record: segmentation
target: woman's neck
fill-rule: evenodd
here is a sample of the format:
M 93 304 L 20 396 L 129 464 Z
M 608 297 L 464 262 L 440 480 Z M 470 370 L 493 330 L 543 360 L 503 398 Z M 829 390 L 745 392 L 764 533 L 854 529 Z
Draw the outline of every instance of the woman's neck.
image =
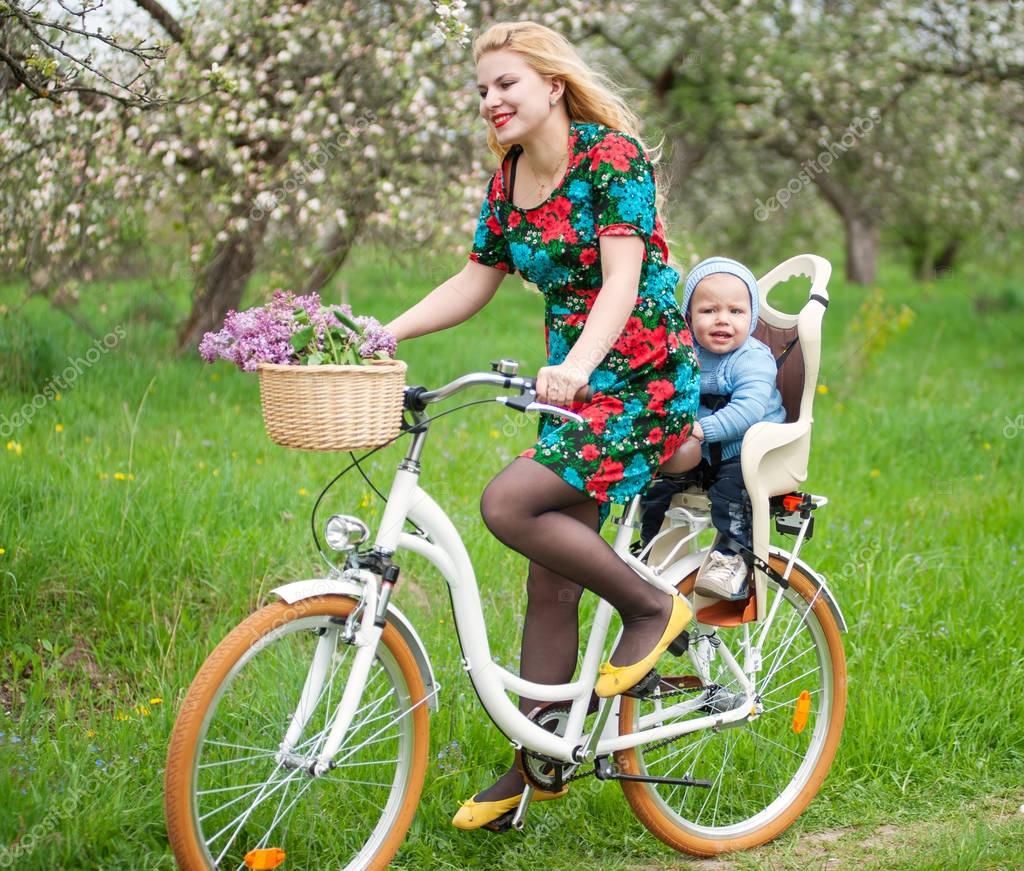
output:
M 527 161 L 530 169 L 534 174 L 542 178 L 549 177 L 564 166 L 570 132 L 570 122 L 564 111 L 553 113 L 533 135 L 519 143 L 523 150 L 523 159 Z

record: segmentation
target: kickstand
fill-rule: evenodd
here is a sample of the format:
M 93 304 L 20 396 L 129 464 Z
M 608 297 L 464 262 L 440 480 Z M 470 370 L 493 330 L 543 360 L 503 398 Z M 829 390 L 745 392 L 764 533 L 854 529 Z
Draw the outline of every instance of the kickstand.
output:
M 522 796 L 511 822 L 511 827 L 520 832 L 525 826 L 525 819 L 528 807 L 534 790 L 533 786 L 529 784 L 525 784 Z

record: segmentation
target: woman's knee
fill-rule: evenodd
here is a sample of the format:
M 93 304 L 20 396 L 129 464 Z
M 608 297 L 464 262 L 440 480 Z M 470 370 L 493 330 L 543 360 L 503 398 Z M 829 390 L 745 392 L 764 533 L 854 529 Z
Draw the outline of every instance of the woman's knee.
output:
M 501 540 L 505 541 L 507 533 L 516 516 L 509 488 L 500 474 L 488 484 L 481 495 L 480 504 L 480 511 L 485 524 L 492 533 Z

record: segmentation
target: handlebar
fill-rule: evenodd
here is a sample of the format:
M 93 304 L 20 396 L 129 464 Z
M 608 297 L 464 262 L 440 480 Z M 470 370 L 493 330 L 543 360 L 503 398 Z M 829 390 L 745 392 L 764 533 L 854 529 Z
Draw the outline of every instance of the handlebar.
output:
M 536 379 L 517 375 L 508 375 L 497 372 L 478 372 L 464 375 L 441 387 L 431 390 L 418 386 L 405 388 L 404 404 L 406 408 L 415 412 L 423 412 L 428 405 L 445 399 L 469 387 L 486 384 L 519 391 L 519 396 L 498 396 L 493 399 L 514 410 L 525 413 L 532 412 L 546 413 L 583 423 L 583 416 L 562 407 L 536 401 Z M 586 402 L 593 396 L 590 386 L 585 386 L 577 392 L 575 401 Z

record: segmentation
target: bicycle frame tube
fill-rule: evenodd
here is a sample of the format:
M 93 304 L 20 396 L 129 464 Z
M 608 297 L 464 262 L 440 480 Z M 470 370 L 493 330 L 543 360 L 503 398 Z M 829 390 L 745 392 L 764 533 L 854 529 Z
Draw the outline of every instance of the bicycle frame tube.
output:
M 406 458 L 396 472 L 375 544 L 377 548 L 390 553 L 401 547 L 419 554 L 435 565 L 448 583 L 465 668 L 485 710 L 513 744 L 567 762 L 579 762 L 583 744 L 583 725 L 608 633 L 612 609 L 606 601 L 599 602 L 577 681 L 564 684 L 538 684 L 525 680 L 497 665 L 492 659 L 475 572 L 464 543 L 449 517 L 418 484 L 418 465 Z M 749 703 L 732 710 L 665 726 L 654 725 L 630 735 L 602 738 L 596 746 L 598 755 L 745 719 L 751 712 Z M 555 735 L 527 719 L 508 696 L 509 692 L 544 701 L 569 701 L 572 706 L 564 737 Z M 634 502 L 626 512 L 613 545 L 620 556 L 627 557 L 638 502 Z M 656 576 L 647 566 L 630 561 L 634 569 L 657 588 L 673 592 L 678 579 L 670 570 Z M 726 661 L 750 699 L 753 692 L 745 675 L 730 655 Z M 407 518 L 424 531 L 424 536 L 401 531 Z M 614 698 L 601 703 L 615 704 Z

